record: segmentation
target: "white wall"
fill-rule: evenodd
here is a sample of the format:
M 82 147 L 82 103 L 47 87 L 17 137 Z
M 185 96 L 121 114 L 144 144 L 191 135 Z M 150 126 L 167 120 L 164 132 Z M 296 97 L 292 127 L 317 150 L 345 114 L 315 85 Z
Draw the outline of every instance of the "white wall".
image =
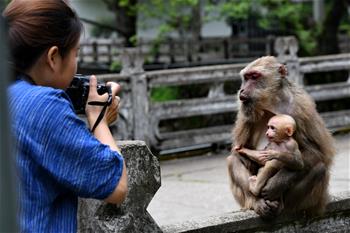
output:
M 88 19 L 97 21 L 102 18 L 112 18 L 114 17 L 112 12 L 108 10 L 106 4 L 101 0 L 69 0 L 70 4 L 76 11 L 80 17 Z M 213 21 L 215 22 L 210 22 L 203 25 L 202 32 L 202 36 L 206 37 L 217 36 L 230 36 L 230 28 L 223 22 L 217 21 Z M 144 38 L 153 38 L 157 36 L 158 29 L 157 24 L 152 22 L 153 25 L 156 25 L 152 28 L 139 28 L 138 33 L 139 37 Z M 85 31 L 85 38 L 90 36 L 91 25 L 84 23 Z
M 107 9 L 107 5 L 101 0 L 69 0 L 70 4 L 80 17 L 92 20 L 97 21 L 102 18 L 113 18 L 114 16 L 112 12 Z M 84 23 L 85 33 L 85 37 L 89 37 L 90 35 L 90 31 L 93 25 Z

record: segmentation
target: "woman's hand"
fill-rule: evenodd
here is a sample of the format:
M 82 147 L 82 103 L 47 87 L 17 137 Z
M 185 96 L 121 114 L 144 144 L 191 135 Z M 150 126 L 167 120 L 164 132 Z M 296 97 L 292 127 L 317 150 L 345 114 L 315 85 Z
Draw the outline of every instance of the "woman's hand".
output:
M 117 120 L 119 112 L 120 106 L 120 97 L 116 95 L 111 104 L 108 108 L 106 114 L 106 120 L 108 125 L 110 125 Z
M 102 102 L 106 102 L 108 99 L 108 94 L 106 93 L 100 96 L 97 92 L 97 80 L 96 78 L 93 74 L 90 78 L 89 97 L 88 95 L 87 103 L 85 109 L 86 114 L 88 122 L 91 129 L 95 123 L 103 108 L 103 106 L 89 105 L 88 103 L 92 101 Z M 106 124 L 110 123 L 109 120 L 113 120 L 113 119 L 117 113 L 118 108 L 119 104 L 115 99 L 117 93 L 120 89 L 120 85 L 114 82 L 109 82 L 107 83 L 111 88 L 112 94 L 112 108 L 111 110 L 107 109 L 107 114 L 105 114 L 103 118 L 99 124 Z

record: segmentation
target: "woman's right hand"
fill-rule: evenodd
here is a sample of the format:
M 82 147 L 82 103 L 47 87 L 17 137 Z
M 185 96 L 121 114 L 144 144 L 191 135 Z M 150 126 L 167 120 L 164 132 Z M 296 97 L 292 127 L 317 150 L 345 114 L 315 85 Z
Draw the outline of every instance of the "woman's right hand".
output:
M 92 75 L 90 78 L 89 89 L 89 93 L 85 110 L 88 122 L 90 126 L 90 128 L 92 128 L 100 114 L 104 106 L 89 105 L 88 103 L 92 101 L 102 102 L 106 102 L 108 99 L 108 94 L 106 93 L 100 96 L 97 92 L 97 81 L 96 76 Z M 117 93 L 120 89 L 120 85 L 114 82 L 110 82 L 109 81 L 108 86 L 110 86 L 112 91 L 112 98 L 115 102 L 115 97 Z M 106 114 L 105 114 L 103 118 L 99 124 L 103 123 L 108 124 Z

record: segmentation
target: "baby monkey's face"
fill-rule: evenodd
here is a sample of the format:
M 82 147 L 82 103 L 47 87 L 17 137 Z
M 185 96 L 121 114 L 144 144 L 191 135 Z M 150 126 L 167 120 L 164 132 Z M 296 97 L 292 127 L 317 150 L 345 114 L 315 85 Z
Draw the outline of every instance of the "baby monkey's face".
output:
M 285 131 L 282 123 L 279 119 L 275 118 L 273 118 L 269 120 L 267 127 L 266 135 L 269 141 L 272 142 L 279 142 L 283 140 L 288 136 Z

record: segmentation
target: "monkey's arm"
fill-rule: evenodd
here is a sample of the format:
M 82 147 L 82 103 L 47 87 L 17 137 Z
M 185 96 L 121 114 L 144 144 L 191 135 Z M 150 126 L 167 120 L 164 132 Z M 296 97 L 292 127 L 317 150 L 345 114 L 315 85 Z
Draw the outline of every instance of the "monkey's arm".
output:
M 301 157 L 301 154 L 299 150 L 297 150 L 293 152 L 284 152 L 280 154 L 279 155 L 276 159 L 284 163 L 286 167 L 290 168 L 291 169 L 300 170 L 304 168 L 304 163 Z
M 281 161 L 286 167 L 295 170 L 300 170 L 304 168 L 304 164 L 301 153 L 298 147 L 298 145 L 294 140 L 286 143 L 285 148 L 286 146 L 286 150 L 276 151 L 278 150 L 267 150 L 266 152 L 269 160 L 274 159 Z
M 241 155 L 246 156 L 250 159 L 256 162 L 261 165 L 264 165 L 267 160 L 266 158 L 261 156 L 261 151 L 248 149 L 249 148 L 239 147 L 235 147 L 236 151 Z

